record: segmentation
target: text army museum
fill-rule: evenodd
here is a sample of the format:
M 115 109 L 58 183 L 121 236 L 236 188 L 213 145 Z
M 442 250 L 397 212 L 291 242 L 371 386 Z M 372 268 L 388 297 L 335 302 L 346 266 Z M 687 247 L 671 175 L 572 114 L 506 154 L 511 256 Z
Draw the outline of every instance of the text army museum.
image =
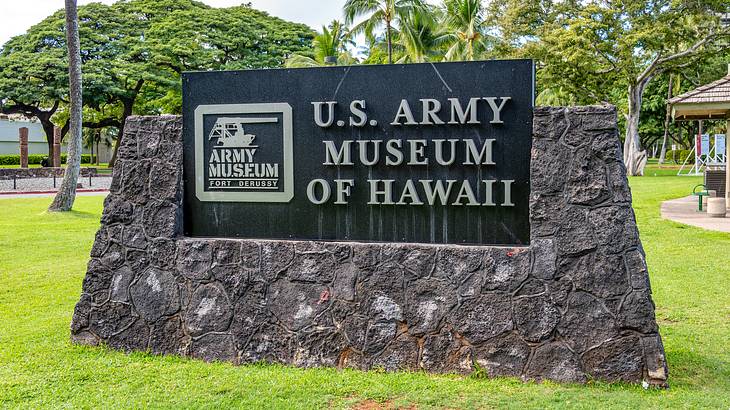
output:
M 534 77 L 534 67 L 530 60 L 336 67 L 185 73 L 183 77 L 184 113 L 184 229 L 187 236 L 244 238 L 526 245 L 529 240 L 528 202 Z

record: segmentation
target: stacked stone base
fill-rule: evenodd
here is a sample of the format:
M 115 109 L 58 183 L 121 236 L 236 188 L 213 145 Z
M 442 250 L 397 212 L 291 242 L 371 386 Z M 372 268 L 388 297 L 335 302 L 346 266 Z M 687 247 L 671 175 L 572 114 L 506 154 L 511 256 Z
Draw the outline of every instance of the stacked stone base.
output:
M 529 247 L 472 246 L 215 239 L 181 237 L 181 124 L 176 117 L 137 117 L 129 120 L 107 201 L 72 324 L 72 339 L 85 344 L 105 343 L 115 348 L 227 361 L 238 364 L 265 361 L 306 367 L 325 366 L 344 368 L 470 373 L 478 369 L 489 375 L 576 382 L 592 379 L 666 384 L 667 368 L 656 322 L 646 266 L 630 203 L 630 194 L 620 158 L 614 109 L 608 106 L 567 109 L 536 109 L 532 166 L 531 223 L 532 240 Z

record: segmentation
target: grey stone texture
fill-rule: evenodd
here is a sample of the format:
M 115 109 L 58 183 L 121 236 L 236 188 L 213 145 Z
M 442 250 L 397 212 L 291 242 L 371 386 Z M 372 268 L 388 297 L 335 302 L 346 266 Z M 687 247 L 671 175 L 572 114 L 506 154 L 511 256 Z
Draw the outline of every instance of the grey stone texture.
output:
M 432 245 L 185 238 L 181 236 L 181 120 L 177 117 L 130 117 L 84 282 L 71 327 L 74 342 L 88 344 L 105 343 L 116 348 L 227 361 L 238 364 L 262 361 L 302 366 L 468 373 L 480 368 L 489 375 L 576 382 L 591 380 L 642 382 L 665 387 L 668 371 L 654 312 L 644 254 L 639 240 L 617 134 L 615 107 L 535 108 L 530 207 L 531 245 L 527 247 Z

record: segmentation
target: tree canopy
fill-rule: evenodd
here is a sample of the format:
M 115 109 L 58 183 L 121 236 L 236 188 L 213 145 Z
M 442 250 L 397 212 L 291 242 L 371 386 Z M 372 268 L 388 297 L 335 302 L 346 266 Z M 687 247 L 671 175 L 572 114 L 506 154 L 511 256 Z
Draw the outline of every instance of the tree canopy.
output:
M 200 2 L 188 0 L 127 0 L 108 5 L 93 3 L 78 8 L 83 78 L 84 127 L 116 126 L 123 130 L 126 118 L 133 114 L 179 113 L 181 109 L 181 91 L 180 74 L 184 71 L 278 67 L 295 52 L 304 52 L 310 49 L 313 33 L 307 26 L 284 21 L 245 5 L 227 8 L 212 8 Z M 0 50 L 0 110 L 5 113 L 20 113 L 40 119 L 51 145 L 54 126 L 61 126 L 65 136 L 68 100 L 68 59 L 65 36 L 63 11 L 59 10 L 28 30 L 25 34 L 12 38 Z
M 110 6 L 94 3 L 79 8 L 81 48 L 84 75 L 85 127 L 122 127 L 129 114 L 179 113 L 181 109 L 180 73 L 189 70 L 224 70 L 286 66 L 293 67 L 317 66 L 332 63 L 337 56 L 337 64 L 452 61 L 503 58 L 531 58 L 536 62 L 538 104 L 566 105 L 612 103 L 621 111 L 620 124 L 625 130 L 625 160 L 630 173 L 640 174 L 646 148 L 664 138 L 679 142 L 683 137 L 671 132 L 666 109 L 667 97 L 724 75 L 730 56 L 730 4 L 725 0 L 586 0 L 443 0 L 437 6 L 420 0 L 346 0 L 343 9 L 344 22 L 334 21 L 316 34 L 304 25 L 286 22 L 244 5 L 220 10 L 192 0 L 122 0 Z M 0 51 L 0 111 L 37 117 L 50 137 L 54 125 L 65 125 L 68 96 L 63 16 L 60 10 L 4 45 Z M 353 44 L 354 35 L 365 34 L 367 45 L 358 49 Z

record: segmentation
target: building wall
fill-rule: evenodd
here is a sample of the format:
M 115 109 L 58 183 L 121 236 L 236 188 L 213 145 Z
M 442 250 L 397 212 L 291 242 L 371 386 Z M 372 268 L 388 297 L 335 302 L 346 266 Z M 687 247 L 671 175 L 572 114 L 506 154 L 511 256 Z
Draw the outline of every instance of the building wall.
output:
M 29 142 L 28 144 L 29 154 L 48 154 L 48 148 L 44 132 L 41 124 L 37 122 L 0 119 L 0 155 L 15 154 L 19 154 L 19 129 L 26 126 L 29 130 Z
M 19 129 L 26 126 L 29 130 L 29 139 L 28 146 L 29 154 L 35 154 L 48 155 L 48 147 L 45 133 L 40 123 L 26 120 L 11 120 L 0 118 L 0 155 L 19 155 Z M 100 144 L 99 148 L 100 152 L 100 162 L 108 162 L 111 157 L 112 151 L 112 147 L 108 147 L 104 144 Z M 82 154 L 91 154 L 90 148 L 83 148 Z M 61 148 L 62 152 L 67 152 L 67 144 L 63 143 Z M 93 150 L 96 151 L 96 146 Z

